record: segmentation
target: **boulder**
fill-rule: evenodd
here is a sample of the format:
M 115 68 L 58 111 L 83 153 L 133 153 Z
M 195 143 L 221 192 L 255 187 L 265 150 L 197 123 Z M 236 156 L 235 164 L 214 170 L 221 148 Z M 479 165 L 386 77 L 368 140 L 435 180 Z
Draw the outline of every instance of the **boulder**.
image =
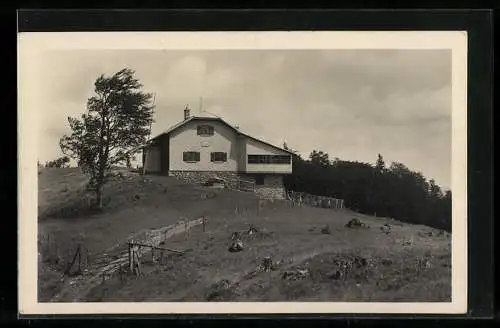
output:
M 367 226 L 363 223 L 357 218 L 352 218 L 345 226 L 348 228 L 358 228 L 365 227 Z
M 384 225 L 379 228 L 383 231 L 383 232 L 387 234 L 391 232 L 392 230 L 392 226 L 388 224 L 384 224 Z
M 282 279 L 293 280 L 299 280 L 306 279 L 310 276 L 310 272 L 309 269 L 305 268 L 307 269 L 298 269 L 291 271 L 285 271 L 282 275 Z
M 239 252 L 243 250 L 244 249 L 243 242 L 240 240 L 235 240 L 230 246 L 228 250 L 231 252 Z

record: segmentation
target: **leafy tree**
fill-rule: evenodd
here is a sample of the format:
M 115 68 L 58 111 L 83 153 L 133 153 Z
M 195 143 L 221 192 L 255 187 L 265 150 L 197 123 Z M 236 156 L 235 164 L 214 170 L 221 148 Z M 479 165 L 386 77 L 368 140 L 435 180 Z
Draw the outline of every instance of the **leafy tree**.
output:
M 309 157 L 311 163 L 322 166 L 328 166 L 330 165 L 329 156 L 326 152 L 313 150 L 310 154 Z
M 126 160 L 126 167 L 128 168 L 132 168 L 132 166 L 131 161 L 135 159 L 136 158 L 127 157 Z
M 377 159 L 376 164 L 375 166 L 378 171 L 381 172 L 385 170 L 385 163 L 383 158 L 381 154 L 378 154 L 378 158 Z
M 142 84 L 134 76 L 134 71 L 127 69 L 123 69 L 111 76 L 99 75 L 94 84 L 95 95 L 87 100 L 87 113 L 78 118 L 67 117 L 72 133 L 64 136 L 60 139 L 60 146 L 64 154 L 76 159 L 83 172 L 90 177 L 88 186 L 95 194 L 97 207 L 102 207 L 102 188 L 107 181 L 107 173 L 111 166 L 121 163 L 129 163 L 133 155 L 131 151 L 145 142 L 152 122 L 153 105 L 151 104 L 152 94 L 141 92 Z
M 286 142 L 284 142 L 283 145 L 283 149 L 286 150 L 290 151 L 292 154 L 292 161 L 294 161 L 296 159 L 301 159 L 301 156 L 297 150 L 290 148 Z
M 390 217 L 406 222 L 427 225 L 451 231 L 451 191 L 447 191 L 444 195 L 433 179 L 428 182 L 422 173 L 413 171 L 402 163 L 394 162 L 387 168 L 380 154 L 375 165 L 365 163 L 341 160 L 336 158 L 331 165 L 327 165 L 325 154 L 318 151 L 313 151 L 310 156 L 310 160 L 306 161 L 299 158 L 294 158 L 293 165 L 293 173 L 284 179 L 285 188 L 291 190 L 324 196 L 344 199 L 346 207 L 371 215 Z
M 443 195 L 443 194 L 440 187 L 436 184 L 434 179 L 430 179 L 429 182 L 429 193 L 431 198 L 438 199 L 442 197 Z
M 59 158 L 58 158 L 55 160 L 46 162 L 45 167 L 59 168 L 63 168 L 68 166 L 70 161 L 70 159 L 68 156 L 64 156 Z M 40 167 L 40 164 L 39 165 Z
M 408 167 L 406 166 L 402 163 L 396 162 L 392 162 L 389 168 L 390 171 L 398 178 L 403 178 L 411 173 Z

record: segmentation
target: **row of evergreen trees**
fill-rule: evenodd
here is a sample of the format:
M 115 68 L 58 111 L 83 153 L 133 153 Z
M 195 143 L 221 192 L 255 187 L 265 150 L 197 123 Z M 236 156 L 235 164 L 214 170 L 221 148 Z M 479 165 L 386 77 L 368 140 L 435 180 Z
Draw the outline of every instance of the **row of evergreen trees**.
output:
M 379 153 L 376 165 L 354 161 L 345 161 L 337 158 L 331 161 L 327 153 L 314 150 L 306 161 L 298 155 L 293 157 L 293 174 L 285 178 L 285 187 L 290 190 L 337 198 L 344 199 L 346 207 L 366 214 L 394 218 L 399 220 L 416 224 L 422 224 L 451 231 L 451 191 L 443 192 L 433 179 L 428 180 L 419 172 L 412 171 L 402 163 L 394 162 L 388 167 Z

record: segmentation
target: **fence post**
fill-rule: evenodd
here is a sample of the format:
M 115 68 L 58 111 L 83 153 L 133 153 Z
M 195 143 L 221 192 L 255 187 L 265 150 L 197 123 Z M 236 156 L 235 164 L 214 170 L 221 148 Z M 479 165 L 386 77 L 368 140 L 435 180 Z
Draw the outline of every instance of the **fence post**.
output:
M 82 245 L 78 244 L 78 273 L 81 273 L 81 246 Z
M 124 282 L 124 277 L 125 279 L 124 274 L 123 265 L 120 265 L 119 268 L 120 283 L 123 284 Z
M 129 268 L 129 272 L 132 273 L 133 271 L 133 255 L 132 242 L 128 243 L 128 254 Z
M 65 274 L 69 274 L 71 272 L 71 268 L 72 268 L 78 256 L 80 262 L 80 244 L 78 244 L 77 248 L 72 260 L 71 261 L 65 270 Z M 79 271 L 80 269 L 80 263 L 79 264 Z
M 134 251 L 135 257 L 135 259 L 134 259 L 136 263 L 136 274 L 138 277 L 141 273 L 141 265 L 139 257 L 139 254 L 135 252 Z
M 206 219 L 204 215 L 202 218 L 202 224 L 203 232 L 207 231 L 206 230 Z

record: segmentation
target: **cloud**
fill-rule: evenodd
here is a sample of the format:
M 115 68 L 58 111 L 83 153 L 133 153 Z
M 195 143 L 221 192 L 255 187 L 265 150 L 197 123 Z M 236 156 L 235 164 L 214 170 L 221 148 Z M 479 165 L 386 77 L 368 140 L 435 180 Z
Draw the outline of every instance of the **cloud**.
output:
M 194 94 L 200 94 L 204 88 L 206 79 L 207 69 L 205 61 L 203 59 L 196 56 L 186 56 L 171 64 L 169 68 L 165 73 L 165 77 L 161 84 L 163 89 L 157 91 L 161 94 L 165 93 L 165 94 L 171 97 L 183 98 L 192 96 Z
M 349 108 L 353 109 L 357 113 L 363 113 L 363 119 L 373 122 L 377 122 L 382 125 L 410 125 L 431 123 L 442 120 L 450 120 L 451 112 L 451 90 L 450 86 L 446 86 L 439 89 L 430 91 L 424 90 L 417 91 L 412 93 L 408 92 L 393 93 L 387 94 L 385 97 L 375 96 L 373 87 L 365 87 L 361 89 L 358 97 L 356 97 Z

